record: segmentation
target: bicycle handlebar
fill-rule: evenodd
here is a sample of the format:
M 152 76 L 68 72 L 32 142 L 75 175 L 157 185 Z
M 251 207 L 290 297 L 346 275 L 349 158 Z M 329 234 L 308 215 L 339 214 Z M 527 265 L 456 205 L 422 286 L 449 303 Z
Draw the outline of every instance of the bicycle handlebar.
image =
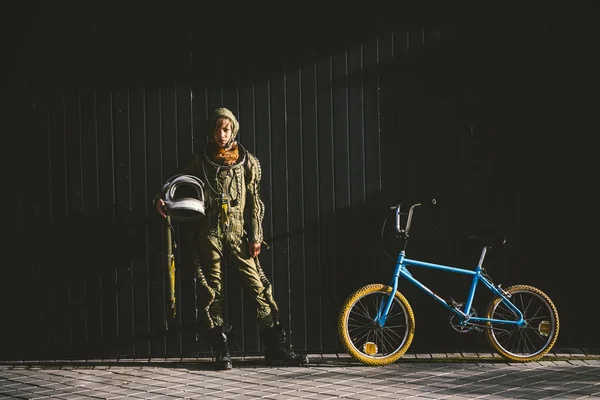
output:
M 434 206 L 437 204 L 437 200 L 434 198 L 427 202 L 417 202 L 412 204 L 409 209 L 408 216 L 406 223 L 405 229 L 402 229 L 401 224 L 401 211 L 402 202 L 390 207 L 391 210 L 395 210 L 395 226 L 397 234 L 403 234 L 407 236 L 409 231 L 412 219 L 413 213 L 415 208 L 423 205 Z

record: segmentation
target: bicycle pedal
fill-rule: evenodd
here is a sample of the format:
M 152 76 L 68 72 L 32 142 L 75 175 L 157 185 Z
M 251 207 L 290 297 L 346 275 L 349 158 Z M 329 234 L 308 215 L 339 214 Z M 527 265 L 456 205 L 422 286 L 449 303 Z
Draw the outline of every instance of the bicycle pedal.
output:
M 373 342 L 366 342 L 363 346 L 363 353 L 372 356 L 378 353 L 378 349 L 377 345 Z
M 550 321 L 548 321 L 544 320 L 546 321 L 541 321 L 538 327 L 538 331 L 540 334 L 540 335 L 545 337 L 549 336 L 552 330 L 552 327 Z

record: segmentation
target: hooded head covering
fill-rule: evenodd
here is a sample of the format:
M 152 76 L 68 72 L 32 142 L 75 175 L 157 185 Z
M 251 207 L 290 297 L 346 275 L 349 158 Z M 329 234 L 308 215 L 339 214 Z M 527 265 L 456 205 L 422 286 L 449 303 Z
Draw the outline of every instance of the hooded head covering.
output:
M 238 143 L 235 139 L 239 130 L 239 123 L 234 114 L 228 109 L 224 107 L 213 109 L 210 121 L 209 135 L 211 135 L 211 139 L 207 149 L 208 150 L 207 155 L 211 161 L 219 165 L 224 165 L 229 166 L 235 164 L 239 157 Z M 214 131 L 216 126 L 216 120 L 220 117 L 226 117 L 232 121 L 232 134 L 230 139 L 223 149 L 218 146 L 212 137 Z
M 211 129 L 209 134 L 212 135 L 215 126 L 215 122 L 218 117 L 223 116 L 227 117 L 231 120 L 233 125 L 232 130 L 232 134 L 231 141 L 235 140 L 236 137 L 239 130 L 239 123 L 234 114 L 228 109 L 224 107 L 220 107 L 222 108 L 217 108 L 213 110 L 212 115 L 210 120 L 211 122 Z

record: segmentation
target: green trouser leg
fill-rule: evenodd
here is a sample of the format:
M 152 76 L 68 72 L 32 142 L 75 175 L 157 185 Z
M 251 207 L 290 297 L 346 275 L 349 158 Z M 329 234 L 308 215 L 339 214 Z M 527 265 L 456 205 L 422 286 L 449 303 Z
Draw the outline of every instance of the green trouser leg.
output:
M 274 313 L 277 307 L 270 293 L 270 285 L 259 266 L 254 259 L 250 257 L 247 243 L 243 242 L 240 247 L 232 250 L 231 259 L 232 263 L 236 266 L 246 290 L 248 290 L 255 303 L 257 321 L 260 329 L 272 327 L 274 323 Z
M 186 274 L 194 274 L 196 290 L 197 324 L 202 329 L 210 329 L 215 326 L 210 316 L 209 309 L 210 305 L 214 302 L 216 295 L 213 290 L 209 285 L 202 269 L 202 262 L 196 240 L 196 233 L 188 227 L 183 231 L 184 245 L 182 249 L 182 253 L 184 260 L 183 266 L 187 269 Z
M 202 269 L 207 283 L 215 295 L 214 301 L 209 305 L 209 310 L 214 326 L 224 325 L 224 299 L 222 289 L 222 267 L 226 257 L 229 266 L 237 269 L 238 273 L 245 288 L 254 301 L 256 308 L 256 317 L 260 329 L 269 328 L 274 324 L 272 311 L 267 294 L 268 288 L 264 285 L 256 263 L 250 256 L 246 243 L 242 241 L 240 246 L 223 246 L 222 241 L 211 235 L 199 237 L 198 244 L 202 262 Z
M 202 303 L 198 305 L 199 310 L 208 307 L 209 314 L 213 326 L 220 326 L 224 325 L 224 304 L 222 274 L 222 265 L 223 257 L 222 248 L 217 238 L 210 237 L 201 237 L 198 241 L 198 248 L 200 253 L 201 265 L 202 271 L 207 284 L 214 293 L 214 300 L 209 304 Z

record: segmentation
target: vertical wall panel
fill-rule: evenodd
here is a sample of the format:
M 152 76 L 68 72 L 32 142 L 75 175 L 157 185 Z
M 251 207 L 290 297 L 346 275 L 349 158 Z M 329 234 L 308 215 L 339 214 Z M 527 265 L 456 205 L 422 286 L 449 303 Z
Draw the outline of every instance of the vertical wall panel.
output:
M 202 85 L 191 85 L 192 119 L 192 126 L 191 126 L 193 142 L 192 152 L 202 147 L 206 142 L 207 133 L 206 130 L 206 121 L 208 117 L 208 94 L 206 86 Z
M 395 136 L 393 131 L 394 127 L 394 122 L 393 117 L 395 109 L 392 96 L 388 91 L 382 89 L 393 83 L 394 74 L 392 72 L 395 66 L 389 61 L 393 58 L 394 52 L 394 35 L 387 31 L 378 38 L 378 58 L 380 74 L 378 74 L 379 105 L 380 125 L 380 138 L 381 152 L 380 156 L 381 176 L 381 189 L 384 194 L 384 201 L 391 204 L 398 200 L 396 188 L 398 170 L 402 171 L 407 167 L 404 165 L 398 167 L 395 163 L 394 148 Z
M 99 191 L 97 216 L 101 218 L 98 238 L 102 240 L 102 244 L 109 246 L 114 243 L 111 238 L 115 221 L 115 180 L 113 114 L 112 93 L 99 92 L 96 98 L 98 147 L 98 177 Z M 101 258 L 102 262 L 99 266 L 102 304 L 102 341 L 107 357 L 118 357 L 118 352 L 117 293 L 116 270 L 114 264 L 118 258 L 114 250 L 107 246 L 108 252 Z
M 268 253 L 272 254 L 273 263 L 272 274 L 268 274 L 274 287 L 274 294 L 279 306 L 281 320 L 284 325 L 289 326 L 290 312 L 290 289 L 289 272 L 290 260 L 289 247 L 291 238 L 289 221 L 290 217 L 289 198 L 289 163 L 287 147 L 289 133 L 287 129 L 287 95 L 289 74 L 286 69 L 282 74 L 272 78 L 270 82 L 269 100 L 270 106 L 270 126 L 271 130 L 270 155 L 271 162 L 267 164 L 268 159 L 262 159 L 263 172 L 270 172 L 272 179 L 271 187 L 272 199 L 266 210 L 267 214 L 272 215 L 272 233 L 271 248 Z M 261 187 L 262 193 L 265 193 L 264 189 L 267 182 L 263 181 Z
M 82 179 L 82 169 L 83 157 L 82 152 L 81 109 L 80 96 L 76 94 L 65 95 L 65 130 L 66 144 L 68 208 L 67 215 L 72 222 L 67 223 L 67 231 L 65 235 L 69 240 L 66 247 L 70 256 L 65 264 L 68 270 L 69 296 L 69 304 L 68 309 L 70 334 L 72 339 L 70 345 L 74 354 L 82 355 L 85 348 L 85 339 L 87 319 L 85 313 L 85 287 L 88 270 L 85 261 L 85 254 L 81 250 L 85 248 L 81 241 L 75 239 L 76 235 L 82 231 L 83 223 L 82 194 L 83 190 Z
M 335 198 L 335 172 L 333 119 L 332 88 L 332 67 L 330 58 L 325 58 L 317 62 L 317 112 L 318 142 L 319 190 L 320 237 L 321 265 L 326 266 L 323 270 L 322 279 L 323 293 L 322 291 L 323 304 L 335 304 L 334 287 L 336 279 L 333 267 L 337 261 L 334 246 L 335 228 L 334 224 Z M 330 351 L 337 348 L 338 342 L 335 332 L 335 322 L 338 312 L 327 306 L 323 311 L 323 316 L 322 344 L 323 348 Z
M 86 272 L 84 301 L 86 326 L 85 339 L 85 347 L 100 349 L 102 342 L 102 299 L 100 272 L 102 266 L 99 260 L 99 251 L 100 247 L 97 239 L 98 235 L 93 232 L 97 229 L 98 187 L 99 162 L 98 157 L 98 141 L 96 95 L 93 91 L 80 94 L 80 100 L 82 147 L 82 208 L 84 224 L 88 225 L 84 230 L 87 234 L 88 246 L 84 246 L 88 253 L 80 259 L 82 269 Z M 100 356 L 100 352 L 94 356 Z
M 241 128 L 240 127 L 239 140 L 247 150 L 256 155 L 256 114 L 255 91 L 255 87 L 254 83 L 249 83 L 240 88 L 240 106 L 238 114 Z
M 347 152 L 349 159 L 349 176 L 351 177 L 350 188 L 350 203 L 354 206 L 359 205 L 363 205 L 366 199 L 365 186 L 365 158 L 364 154 L 365 148 L 364 113 L 363 92 L 364 88 L 363 79 L 363 51 L 362 46 L 357 45 L 348 49 L 347 54 L 348 116 L 348 127 L 349 143 Z
M 223 96 L 221 105 L 226 107 L 231 110 L 235 110 L 237 117 L 237 112 L 239 109 L 239 101 L 238 78 L 235 73 L 234 69 L 235 63 L 224 62 L 222 66 L 222 90 Z
M 130 170 L 130 123 L 129 118 L 130 104 L 128 91 L 113 92 L 113 132 L 115 140 L 114 145 L 115 169 L 115 215 L 116 219 L 115 234 L 129 246 L 130 233 L 128 227 L 131 215 L 130 211 L 131 205 Z M 129 248 L 123 248 L 123 253 L 119 252 L 112 266 L 116 271 L 117 299 L 117 324 L 119 357 L 128 358 L 133 357 L 133 281 L 131 259 L 128 254 Z
M 317 89 L 316 62 L 302 64 L 300 77 L 301 85 L 301 113 L 302 141 L 301 146 L 302 158 L 302 191 L 304 248 L 305 252 L 304 260 L 304 274 L 303 279 L 306 285 L 303 304 L 306 310 L 305 318 L 299 322 L 304 324 L 304 332 L 306 336 L 304 347 L 298 348 L 320 349 L 322 341 L 322 325 L 323 301 L 322 294 L 324 287 L 322 283 L 322 271 L 319 259 L 320 249 L 319 221 L 320 217 L 319 202 L 319 144 L 317 118 Z
M 65 104 L 63 95 L 56 94 L 51 97 L 50 108 L 50 144 L 51 160 L 50 167 L 51 171 L 52 217 L 53 244 L 51 258 L 60 259 L 59 254 L 69 246 L 65 242 L 67 232 L 66 225 L 68 209 L 67 172 L 65 117 Z M 52 304 L 51 317 L 53 324 L 52 330 L 53 342 L 53 349 L 52 356 L 60 358 L 61 354 L 68 351 L 72 339 L 70 330 L 69 305 L 69 275 L 68 266 L 57 271 L 52 283 L 53 291 L 51 300 Z
M 208 86 L 207 97 L 207 102 L 209 110 L 211 110 L 217 107 L 224 105 L 223 88 L 223 79 L 221 71 L 219 76 L 209 82 Z
M 410 53 L 411 40 L 413 36 L 408 30 L 396 30 L 392 32 L 391 40 L 393 59 L 398 61 L 388 61 L 388 71 L 383 86 L 384 102 L 387 109 L 384 113 L 386 124 L 386 133 L 390 139 L 389 144 L 391 148 L 389 154 L 391 166 L 392 180 L 389 187 L 393 189 L 395 198 L 391 199 L 390 204 L 402 200 L 406 201 L 413 198 L 413 183 L 414 155 L 412 151 L 412 123 L 413 113 L 420 110 L 415 110 L 411 99 L 414 94 L 411 85 L 416 77 L 413 67 L 416 63 L 414 54 Z M 396 73 L 391 72 L 396 69 Z
M 350 206 L 350 191 L 351 189 L 349 159 L 349 135 L 348 106 L 348 79 L 347 50 L 338 52 L 332 56 L 332 68 L 331 72 L 332 94 L 333 137 L 334 159 L 335 167 L 334 194 L 336 210 L 340 210 Z
M 65 217 L 67 213 L 67 204 L 68 198 L 66 190 L 66 164 L 64 115 L 65 113 L 63 96 L 56 94 L 51 96 L 50 100 L 49 123 L 50 153 L 51 157 L 50 161 L 51 185 L 51 216 L 54 222 Z
M 81 172 L 82 168 L 81 139 L 80 104 L 79 94 L 68 94 L 64 96 L 64 113 L 66 158 L 67 198 L 67 214 L 78 215 L 82 213 L 81 196 L 82 189 Z
M 132 322 L 133 348 L 135 357 L 149 357 L 151 353 L 150 342 L 150 308 L 149 287 L 151 279 L 148 256 L 148 226 L 146 218 L 159 218 L 152 208 L 152 206 L 147 185 L 147 171 L 148 167 L 147 150 L 146 90 L 139 88 L 129 90 L 130 150 L 131 157 L 130 170 L 131 198 L 131 230 L 133 293 L 133 315 Z
M 22 232 L 28 234 L 21 239 L 23 244 L 22 252 L 30 256 L 18 258 L 28 260 L 25 264 L 29 268 L 21 276 L 25 279 L 28 275 L 36 277 L 32 282 L 31 293 L 34 302 L 31 316 L 21 312 L 28 322 L 30 329 L 27 333 L 27 353 L 34 357 L 45 357 L 53 351 L 53 310 L 51 301 L 53 290 L 52 284 L 54 268 L 50 259 L 51 247 L 49 238 L 51 234 L 50 226 L 51 216 L 51 185 L 49 121 L 49 96 L 45 94 L 36 94 L 32 102 L 31 114 L 29 116 L 31 135 L 37 141 L 36 145 L 29 148 L 24 162 L 39 170 L 39 174 L 34 174 L 30 177 L 34 180 L 24 187 L 30 203 L 30 210 L 21 226 Z M 30 251 L 34 248 L 35 242 L 39 244 L 36 251 Z M 20 301 L 20 296 L 14 296 L 15 301 Z M 7 330 L 19 334 L 18 330 Z M 9 307 L 16 311 L 18 307 Z M 40 338 L 40 331 L 45 333 Z M 17 285 L 17 289 L 21 289 L 21 285 Z M 5 342 L 10 346 L 11 342 Z
M 344 49 L 332 54 L 331 71 L 332 109 L 334 180 L 334 202 L 335 206 L 333 217 L 334 240 L 332 249 L 334 253 L 333 261 L 329 267 L 334 277 L 329 288 L 333 295 L 332 308 L 340 309 L 345 291 L 342 286 L 345 282 L 338 277 L 353 273 L 350 263 L 352 246 L 346 241 L 349 233 L 347 223 L 351 217 L 350 198 L 351 186 L 350 173 L 348 95 L 348 66 L 347 62 L 348 50 Z
M 288 182 L 288 210 L 289 228 L 288 232 L 289 242 L 288 252 L 289 256 L 288 270 L 289 292 L 289 322 L 285 325 L 290 328 L 292 341 L 296 348 L 306 348 L 306 319 L 307 315 L 306 302 L 306 275 L 304 253 L 305 228 L 304 223 L 304 191 L 303 168 L 303 135 L 301 97 L 301 69 L 295 65 L 288 69 L 286 76 L 286 129 L 287 135 L 286 152 L 288 156 L 287 178 Z
M 400 126 L 405 127 L 404 132 L 398 131 L 398 137 L 407 137 L 409 142 L 407 147 L 411 156 L 410 165 L 410 196 L 416 196 L 415 193 L 423 193 L 425 187 L 431 183 L 431 170 L 433 163 L 427 152 L 429 137 L 432 134 L 425 125 L 430 121 L 439 118 L 436 110 L 432 109 L 430 104 L 424 103 L 424 96 L 426 96 L 427 76 L 412 65 L 408 65 L 402 81 L 404 85 L 398 89 L 402 91 L 401 97 L 406 99 L 396 111 L 396 120 Z M 423 39 L 423 31 L 418 30 L 408 32 L 408 50 L 418 50 L 424 46 Z M 419 52 L 416 57 L 416 64 L 420 63 Z M 396 155 L 401 151 L 397 149 Z
M 166 340 L 166 307 L 167 303 L 166 292 L 167 283 L 164 241 L 164 222 L 152 205 L 147 214 L 148 240 L 148 260 L 150 279 L 148 311 L 150 320 L 150 353 L 159 357 L 163 357 L 167 355 Z M 163 161 L 162 96 L 162 92 L 158 90 L 147 90 L 145 94 L 145 123 L 147 135 L 146 148 L 148 163 L 146 179 L 147 183 L 146 201 L 150 203 L 168 177 L 169 171 L 165 172 L 166 168 Z
M 379 87 L 379 80 L 378 39 L 376 38 L 370 40 L 363 45 L 363 74 L 364 78 L 362 87 L 364 118 L 364 130 L 365 176 L 366 198 L 367 203 L 372 202 L 376 203 L 380 200 L 381 192 L 380 128 Z

